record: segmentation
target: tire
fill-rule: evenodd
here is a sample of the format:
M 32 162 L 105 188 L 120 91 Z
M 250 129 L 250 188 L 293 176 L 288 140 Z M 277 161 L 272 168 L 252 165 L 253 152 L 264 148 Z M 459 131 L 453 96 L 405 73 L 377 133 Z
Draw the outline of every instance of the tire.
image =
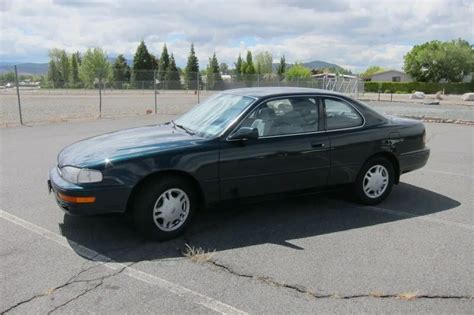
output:
M 142 188 L 138 191 L 133 204 L 133 217 L 135 226 L 138 232 L 148 239 L 158 241 L 168 240 L 176 237 L 183 233 L 190 223 L 198 207 L 198 196 L 196 191 L 192 185 L 188 181 L 176 176 L 166 176 L 158 179 L 153 179 L 146 182 Z
M 364 164 L 360 170 L 353 188 L 355 197 L 359 203 L 367 205 L 376 205 L 383 201 L 391 192 L 394 182 L 394 168 L 391 162 L 387 159 L 383 157 L 375 157 L 370 159 Z

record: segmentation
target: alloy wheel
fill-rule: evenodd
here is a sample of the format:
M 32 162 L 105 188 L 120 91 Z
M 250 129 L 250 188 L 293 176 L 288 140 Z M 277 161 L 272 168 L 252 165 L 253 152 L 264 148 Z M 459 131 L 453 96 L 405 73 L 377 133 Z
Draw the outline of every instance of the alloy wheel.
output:
M 162 231 L 169 232 L 179 229 L 185 223 L 190 211 L 190 203 L 188 195 L 182 190 L 178 188 L 171 188 L 162 193 L 158 198 L 155 204 L 153 212 L 153 217 L 155 225 Z

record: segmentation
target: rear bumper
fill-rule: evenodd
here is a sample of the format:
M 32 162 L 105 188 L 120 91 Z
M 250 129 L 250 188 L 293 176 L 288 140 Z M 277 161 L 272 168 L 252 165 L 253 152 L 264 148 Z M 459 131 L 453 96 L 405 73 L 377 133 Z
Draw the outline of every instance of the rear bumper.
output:
M 127 189 L 104 187 L 85 187 L 73 184 L 66 181 L 60 176 L 56 166 L 50 170 L 47 182 L 49 192 L 54 194 L 57 203 L 62 210 L 68 214 L 73 215 L 91 215 L 109 213 L 119 213 L 125 211 L 128 198 L 130 191 Z M 60 198 L 59 194 L 74 197 L 95 197 L 95 201 L 91 203 L 74 203 L 66 201 Z
M 399 158 L 400 169 L 401 173 L 405 173 L 411 171 L 421 168 L 426 165 L 430 154 L 430 148 L 425 148 L 423 149 L 403 154 L 400 155 Z

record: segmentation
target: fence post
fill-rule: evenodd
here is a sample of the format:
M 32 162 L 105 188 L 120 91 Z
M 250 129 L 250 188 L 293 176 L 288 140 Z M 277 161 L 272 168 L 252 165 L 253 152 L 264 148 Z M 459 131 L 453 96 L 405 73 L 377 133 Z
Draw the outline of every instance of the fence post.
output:
M 102 108 L 102 86 L 101 88 L 102 83 L 102 79 L 103 78 L 99 77 L 99 118 L 101 118 Z
M 197 72 L 197 89 L 198 105 L 200 102 L 200 79 L 199 81 L 200 77 L 199 72 Z
M 16 86 L 18 102 L 19 116 L 20 120 L 20 124 L 23 125 L 22 117 L 21 104 L 20 100 L 19 83 L 17 70 L 17 66 L 15 64 L 14 66 L 15 74 Z
M 157 114 L 157 96 L 156 91 L 157 93 L 156 86 L 156 70 L 154 70 L 153 80 L 154 86 L 154 102 L 155 110 L 155 114 Z

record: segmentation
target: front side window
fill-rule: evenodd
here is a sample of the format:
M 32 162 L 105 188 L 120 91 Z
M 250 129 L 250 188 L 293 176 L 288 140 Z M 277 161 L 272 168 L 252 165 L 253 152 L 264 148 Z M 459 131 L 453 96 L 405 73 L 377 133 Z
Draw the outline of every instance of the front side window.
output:
M 216 136 L 219 134 L 251 104 L 255 100 L 252 98 L 243 96 L 226 94 L 217 94 L 204 102 L 196 106 L 176 120 L 176 124 L 181 125 L 193 132 L 203 136 L 210 137 Z
M 326 127 L 327 130 L 341 129 L 357 127 L 363 125 L 363 119 L 359 113 L 350 105 L 342 100 L 326 98 L 324 100 L 325 107 Z
M 313 97 L 293 97 L 269 101 L 258 106 L 243 122 L 241 126 L 256 128 L 260 137 L 286 135 L 318 131 L 318 106 L 317 99 Z

